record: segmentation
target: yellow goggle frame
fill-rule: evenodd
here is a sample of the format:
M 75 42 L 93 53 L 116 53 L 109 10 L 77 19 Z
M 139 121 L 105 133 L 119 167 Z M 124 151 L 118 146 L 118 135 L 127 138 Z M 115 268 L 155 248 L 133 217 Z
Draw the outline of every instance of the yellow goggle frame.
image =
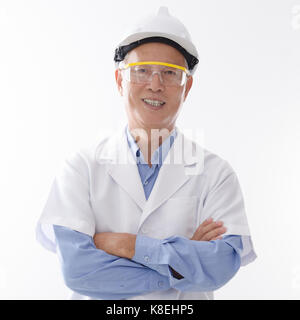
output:
M 143 65 L 150 64 L 157 65 L 161 65 L 176 68 L 182 70 L 188 75 L 190 75 L 190 72 L 184 67 L 177 65 L 163 62 L 153 61 L 146 61 L 144 62 L 136 62 L 127 64 L 123 66 L 121 66 L 121 69 L 126 69 L 131 66 Z

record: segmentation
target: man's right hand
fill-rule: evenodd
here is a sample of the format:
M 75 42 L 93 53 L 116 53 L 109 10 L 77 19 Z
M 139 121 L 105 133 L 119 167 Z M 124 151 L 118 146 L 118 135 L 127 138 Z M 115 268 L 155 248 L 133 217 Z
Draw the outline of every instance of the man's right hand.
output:
M 212 218 L 208 218 L 210 219 L 205 220 L 197 229 L 190 240 L 203 241 L 208 241 L 220 239 L 222 238 L 221 235 L 226 232 L 226 229 L 227 228 L 223 227 L 223 223 L 222 221 L 218 221 L 214 222 Z

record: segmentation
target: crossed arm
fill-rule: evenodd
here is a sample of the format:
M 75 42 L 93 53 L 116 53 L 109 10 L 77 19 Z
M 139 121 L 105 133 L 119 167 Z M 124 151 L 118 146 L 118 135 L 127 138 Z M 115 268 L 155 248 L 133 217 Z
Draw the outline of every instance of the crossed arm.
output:
M 92 237 L 65 227 L 54 225 L 54 229 L 59 257 L 61 261 L 62 272 L 65 283 L 71 290 L 80 294 L 94 298 L 107 300 L 112 299 L 116 300 L 129 298 L 135 296 L 161 290 L 167 290 L 170 286 L 167 277 L 161 275 L 157 272 L 145 266 L 125 258 L 121 258 L 107 253 L 96 248 Z
M 226 232 L 220 224 L 207 220 L 198 228 L 191 239 L 175 236 L 162 240 L 125 233 L 99 233 L 92 238 L 87 235 L 59 226 L 54 226 L 55 233 L 61 259 L 64 278 L 67 286 L 80 294 L 102 299 L 122 299 L 155 291 L 162 291 L 172 288 L 184 291 L 210 291 L 216 289 L 228 281 L 237 271 L 240 265 L 240 260 L 238 251 L 241 247 L 240 236 L 228 236 L 221 240 L 219 235 Z
M 136 243 L 137 235 L 128 233 L 122 233 L 104 232 L 95 234 L 94 238 L 94 242 L 97 248 L 102 250 L 112 255 L 134 260 Z M 223 227 L 223 223 L 220 221 L 215 222 L 211 219 L 206 219 L 197 229 L 191 239 L 191 240 L 202 241 L 207 241 L 221 239 L 221 235 L 227 230 Z M 181 275 L 170 266 L 169 267 L 173 276 L 178 279 L 182 279 L 184 277 Z M 154 239 L 150 241 L 155 241 Z

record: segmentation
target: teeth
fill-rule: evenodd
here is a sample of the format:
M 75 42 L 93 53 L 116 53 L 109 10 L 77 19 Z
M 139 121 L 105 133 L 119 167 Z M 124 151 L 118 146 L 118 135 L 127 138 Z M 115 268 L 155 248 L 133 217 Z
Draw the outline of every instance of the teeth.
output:
M 156 107 L 160 106 L 164 104 L 164 102 L 158 101 L 157 100 L 143 99 L 143 101 L 153 106 L 157 106 Z

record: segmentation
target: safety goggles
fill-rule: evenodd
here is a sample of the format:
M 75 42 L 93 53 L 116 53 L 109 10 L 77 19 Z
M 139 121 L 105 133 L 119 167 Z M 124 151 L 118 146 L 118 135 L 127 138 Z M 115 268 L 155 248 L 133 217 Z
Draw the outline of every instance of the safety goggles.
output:
M 181 86 L 185 84 L 187 78 L 190 74 L 188 70 L 184 67 L 177 65 L 163 62 L 151 61 L 147 61 L 143 62 L 137 62 L 133 63 L 125 64 L 120 63 L 120 69 L 124 71 L 125 79 L 130 82 L 136 84 L 146 84 L 152 82 L 152 78 L 156 73 L 159 77 L 161 82 L 166 86 Z

